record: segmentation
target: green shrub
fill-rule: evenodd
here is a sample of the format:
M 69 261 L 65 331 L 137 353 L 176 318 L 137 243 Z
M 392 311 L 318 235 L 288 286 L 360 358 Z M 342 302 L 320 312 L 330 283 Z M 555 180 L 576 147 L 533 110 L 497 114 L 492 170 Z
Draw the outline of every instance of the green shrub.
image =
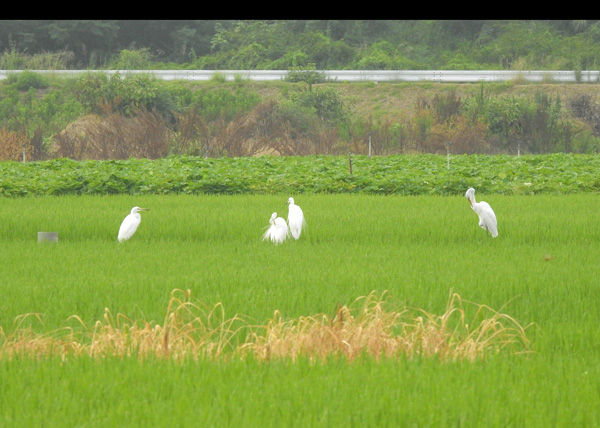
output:
M 61 130 L 84 112 L 84 108 L 74 97 L 70 91 L 57 87 L 53 87 L 41 90 L 31 86 L 26 90 L 19 90 L 16 79 L 13 83 L 0 87 L 0 126 L 12 131 L 24 132 L 31 135 L 41 132 L 43 138 Z
M 157 79 L 147 74 L 128 74 L 122 75 L 117 71 L 109 76 L 103 73 L 88 74 L 78 79 L 74 87 L 74 93 L 76 98 L 85 108 L 90 113 L 102 114 L 113 113 L 120 113 L 126 115 L 131 115 L 135 112 L 140 110 L 157 111 L 167 117 L 171 117 L 173 101 L 170 94 Z
M 115 60 L 110 63 L 110 68 L 121 70 L 142 70 L 150 68 L 152 60 L 152 56 L 149 50 L 145 48 L 144 49 L 132 50 L 125 49 L 120 51 Z
M 333 126 L 347 121 L 350 115 L 350 109 L 341 95 L 335 88 L 327 87 L 319 88 L 312 90 L 302 91 L 291 94 L 290 98 L 293 103 L 306 110 L 312 111 L 316 116 L 326 123 Z
M 46 52 L 39 53 L 32 55 L 23 53 L 13 48 L 9 51 L 0 54 L 0 69 L 7 70 L 63 70 L 68 69 L 73 62 L 75 55 L 70 51 Z
M 219 118 L 230 120 L 239 114 L 250 110 L 260 102 L 260 96 L 255 92 L 243 86 L 236 85 L 229 88 L 219 88 L 212 90 L 199 90 L 192 93 L 189 101 L 186 107 L 195 109 L 198 112 L 207 120 L 213 120 Z
M 321 83 L 326 80 L 324 74 L 321 72 L 317 71 L 314 64 L 310 64 L 306 66 L 301 66 L 291 67 L 288 71 L 288 73 L 285 78 L 286 81 L 294 83 L 299 82 L 305 82 L 311 85 L 317 83 Z
M 373 44 L 365 50 L 365 51 L 356 62 L 356 68 L 364 70 L 392 70 L 415 69 L 423 68 L 415 61 L 408 58 L 392 44 L 387 41 L 382 41 Z
M 14 86 L 17 90 L 22 91 L 26 91 L 30 89 L 30 88 L 41 89 L 47 88 L 49 85 L 48 80 L 43 76 L 41 74 L 26 70 L 19 73 L 9 74 L 6 80 L 6 84 Z

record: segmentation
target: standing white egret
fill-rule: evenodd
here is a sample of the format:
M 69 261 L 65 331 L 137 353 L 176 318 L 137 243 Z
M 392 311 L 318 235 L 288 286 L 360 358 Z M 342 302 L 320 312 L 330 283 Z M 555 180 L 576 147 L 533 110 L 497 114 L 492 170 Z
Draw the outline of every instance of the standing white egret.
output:
M 150 209 L 137 207 L 132 208 L 130 214 L 126 216 L 121 225 L 119 230 L 118 237 L 118 241 L 122 242 L 132 237 L 135 232 L 141 221 L 141 217 L 138 211 L 147 211 Z
M 302 229 L 306 227 L 306 221 L 305 221 L 302 209 L 297 205 L 295 205 L 294 200 L 291 196 L 286 203 L 289 204 L 288 217 L 288 222 L 290 231 L 295 240 L 299 239 Z
M 468 199 L 473 210 L 479 217 L 479 226 L 483 229 L 490 232 L 492 237 L 494 238 L 498 236 L 497 225 L 497 221 L 496 216 L 490 205 L 486 202 L 482 201 L 476 202 L 474 194 L 475 194 L 475 188 L 470 188 L 465 192 L 465 197 Z
M 270 225 L 266 232 L 265 232 L 263 236 L 263 240 L 271 240 L 275 245 L 283 243 L 286 239 L 288 235 L 288 228 L 286 223 L 284 219 L 280 217 L 277 217 L 277 213 L 275 211 L 271 216 L 269 221 Z

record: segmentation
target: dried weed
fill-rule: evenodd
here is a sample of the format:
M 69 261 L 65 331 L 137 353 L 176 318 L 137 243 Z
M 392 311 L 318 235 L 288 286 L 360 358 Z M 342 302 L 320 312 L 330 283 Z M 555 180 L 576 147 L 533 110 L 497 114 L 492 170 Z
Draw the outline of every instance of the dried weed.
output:
M 65 359 L 85 356 L 93 358 L 124 357 L 169 359 L 177 361 L 205 359 L 252 358 L 263 361 L 287 359 L 295 361 L 302 357 L 315 361 L 323 361 L 331 357 L 342 357 L 350 361 L 366 355 L 375 359 L 400 357 L 411 358 L 420 356 L 437 358 L 441 361 L 473 361 L 503 351 L 516 354 L 529 352 L 530 342 L 523 327 L 510 316 L 497 312 L 486 306 L 463 301 L 457 294 L 451 294 L 445 314 L 437 315 L 430 314 L 420 309 L 405 308 L 399 311 L 389 311 L 384 308 L 384 302 L 375 292 L 356 300 L 352 305 L 339 307 L 331 317 L 325 314 L 285 320 L 278 310 L 265 326 L 253 326 L 239 315 L 227 319 L 222 303 L 212 307 L 192 301 L 190 291 L 173 290 L 163 324 L 132 320 L 121 314 L 114 316 L 107 308 L 102 319 L 89 328 L 77 315 L 70 318 L 80 323 L 81 328 L 67 327 L 44 334 L 37 333 L 30 327 L 23 327 L 24 320 L 33 317 L 42 322 L 37 314 L 18 317 L 12 332 L 8 334 L 0 327 L 0 358 L 9 360 L 18 356 L 40 359 L 55 356 Z M 467 304 L 474 315 L 469 322 L 467 318 Z

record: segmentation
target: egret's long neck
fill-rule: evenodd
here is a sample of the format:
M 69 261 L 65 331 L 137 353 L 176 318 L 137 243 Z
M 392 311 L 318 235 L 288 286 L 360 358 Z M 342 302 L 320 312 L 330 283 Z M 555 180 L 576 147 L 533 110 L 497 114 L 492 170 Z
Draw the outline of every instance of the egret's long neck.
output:
M 472 207 L 476 204 L 476 201 L 473 193 L 469 193 L 468 198 L 470 203 Z

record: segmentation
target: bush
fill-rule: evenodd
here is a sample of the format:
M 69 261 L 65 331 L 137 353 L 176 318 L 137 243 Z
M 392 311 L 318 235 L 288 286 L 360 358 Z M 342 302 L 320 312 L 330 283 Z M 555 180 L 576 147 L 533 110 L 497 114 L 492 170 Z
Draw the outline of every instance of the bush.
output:
M 347 121 L 350 114 L 350 110 L 339 92 L 334 88 L 326 87 L 311 90 L 298 92 L 291 94 L 290 99 L 292 102 L 302 109 L 313 112 L 318 118 L 329 125 L 333 126 Z
M 38 89 L 46 89 L 49 85 L 47 79 L 38 73 L 33 72 L 31 71 L 25 70 L 21 72 L 13 74 L 9 74 L 6 80 L 6 84 L 14 87 L 20 91 L 27 91 L 31 88 Z
M 236 86 L 232 89 L 228 88 L 219 88 L 208 91 L 199 90 L 192 93 L 189 100 L 184 107 L 197 111 L 206 120 L 214 120 L 218 119 L 231 120 L 243 113 L 249 112 L 260 102 L 260 98 L 258 94 L 247 89 L 243 86 Z
M 70 51 L 44 52 L 33 55 L 26 54 L 15 49 L 12 49 L 0 55 L 0 69 L 7 70 L 64 70 L 69 68 L 72 64 L 75 58 L 74 53 Z
M 156 78 L 147 74 L 127 74 L 123 77 L 118 71 L 108 76 L 104 73 L 89 74 L 78 79 L 74 88 L 75 97 L 86 109 L 89 114 L 106 114 L 117 113 L 129 116 L 140 110 L 156 111 L 167 118 L 171 118 L 173 102 L 170 95 L 159 82 Z
M 581 93 L 569 99 L 568 104 L 572 114 L 575 118 L 580 119 L 587 123 L 591 126 L 594 136 L 596 137 L 600 136 L 600 105 L 596 102 L 595 97 L 588 93 Z
M 110 68 L 118 70 L 142 70 L 149 69 L 152 62 L 152 55 L 148 49 L 144 48 L 145 49 L 131 50 L 124 49 L 120 51 L 115 60 L 110 63 Z
M 0 86 L 0 126 L 12 131 L 20 132 L 30 135 L 41 132 L 43 136 L 48 136 L 62 129 L 69 123 L 79 117 L 83 110 L 81 104 L 75 100 L 69 91 L 62 88 L 37 89 L 32 86 L 26 91 L 18 91 L 15 80 L 12 84 Z
M 452 154 L 492 154 L 492 149 L 486 137 L 487 131 L 487 127 L 484 123 L 468 121 L 464 116 L 457 116 L 451 120 L 441 123 L 434 124 L 428 138 L 425 142 L 423 147 L 426 152 L 442 154 L 446 154 L 448 149 Z
M 383 41 L 372 44 L 365 52 L 356 63 L 355 68 L 365 70 L 406 70 L 423 68 L 421 65 L 405 56 L 394 46 L 390 42 L 384 41 Z
M 323 73 L 316 70 L 314 64 L 310 64 L 306 66 L 302 66 L 294 67 L 289 68 L 288 73 L 285 79 L 286 81 L 294 83 L 301 82 L 305 82 L 311 85 L 317 83 L 321 83 L 326 81 L 325 77 Z

